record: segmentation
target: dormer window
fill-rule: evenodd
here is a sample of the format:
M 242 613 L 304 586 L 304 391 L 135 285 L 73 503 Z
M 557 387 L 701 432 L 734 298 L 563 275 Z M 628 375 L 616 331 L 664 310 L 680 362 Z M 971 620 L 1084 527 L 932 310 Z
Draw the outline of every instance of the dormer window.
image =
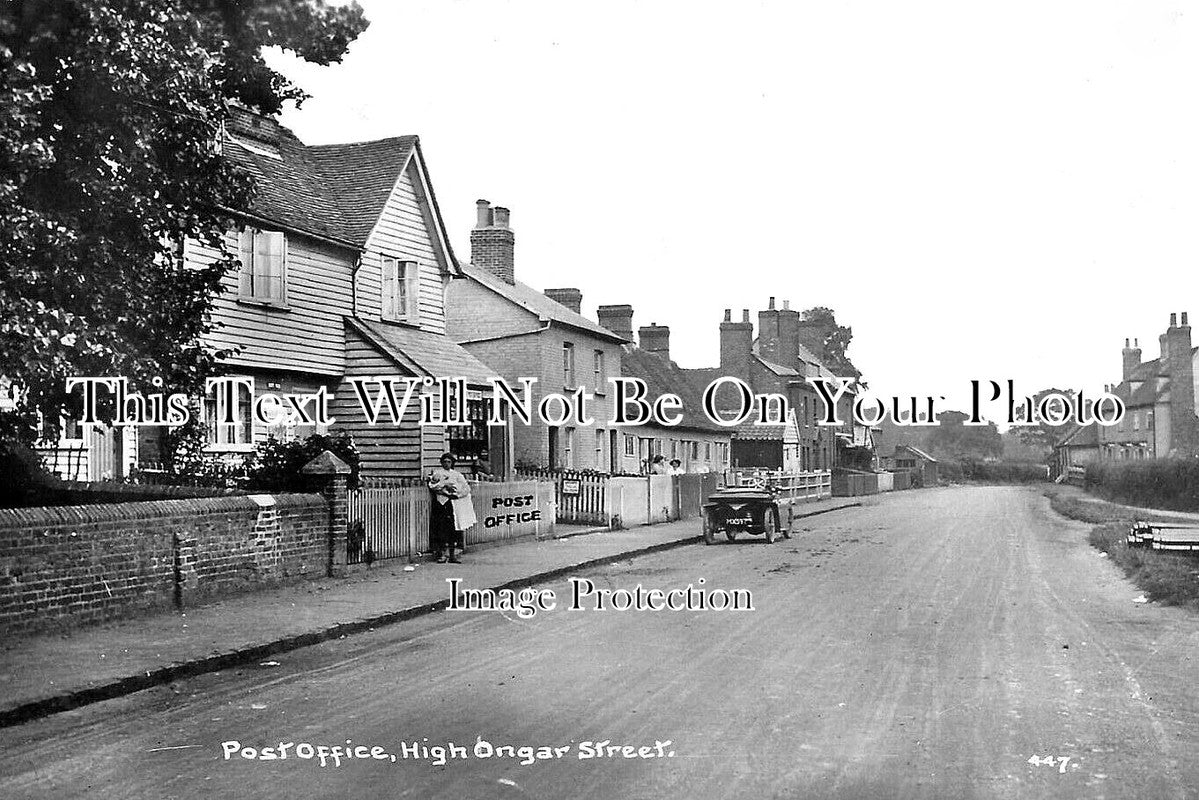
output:
M 418 319 L 418 280 L 419 270 L 417 262 L 400 260 L 393 258 L 384 258 L 382 262 L 381 305 L 381 316 L 386 320 L 416 323 Z
M 239 244 L 241 267 L 239 274 L 239 297 L 244 300 L 280 305 L 286 305 L 286 238 L 284 233 L 277 231 L 269 231 L 247 228 L 240 233 Z

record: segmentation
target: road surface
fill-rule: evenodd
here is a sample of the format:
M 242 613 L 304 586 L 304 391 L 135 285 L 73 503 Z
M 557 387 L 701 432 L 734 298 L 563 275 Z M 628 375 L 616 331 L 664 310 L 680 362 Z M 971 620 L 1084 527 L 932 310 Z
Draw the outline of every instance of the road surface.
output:
M 206 676 L 0 732 L 0 798 L 434 798 L 1180 798 L 1199 795 L 1199 616 L 1133 601 L 1139 593 L 1086 543 L 1087 526 L 1057 518 L 1036 490 L 1016 488 L 946 488 L 899 493 L 861 507 L 803 520 L 790 541 L 687 546 L 587 573 L 598 589 L 684 588 L 704 577 L 706 589 L 749 589 L 754 611 L 568 611 L 569 586 L 553 583 L 559 607 L 525 619 L 510 611 L 448 611 L 390 628 L 279 656 L 278 663 Z M 359 757 L 320 766 L 318 746 L 336 745 Z M 464 746 L 440 766 L 431 746 Z M 469 585 L 470 565 L 444 567 Z M 282 743 L 288 758 L 261 758 Z

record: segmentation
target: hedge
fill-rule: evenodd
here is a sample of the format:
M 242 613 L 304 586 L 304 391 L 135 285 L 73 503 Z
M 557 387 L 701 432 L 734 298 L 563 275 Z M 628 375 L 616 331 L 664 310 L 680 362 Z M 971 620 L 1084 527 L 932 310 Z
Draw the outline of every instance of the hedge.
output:
M 1138 506 L 1185 511 L 1199 511 L 1199 459 L 1154 459 L 1145 461 L 1103 462 L 1089 465 L 1086 471 L 1085 486 L 1088 491 L 1112 501 Z

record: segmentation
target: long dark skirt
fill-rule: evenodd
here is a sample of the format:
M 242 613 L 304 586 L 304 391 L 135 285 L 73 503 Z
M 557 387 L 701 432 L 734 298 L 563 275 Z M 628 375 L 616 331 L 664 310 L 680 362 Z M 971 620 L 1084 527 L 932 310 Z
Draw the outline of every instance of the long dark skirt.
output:
M 434 497 L 430 514 L 430 543 L 434 551 L 441 551 L 452 545 L 462 546 L 461 535 L 455 528 L 455 521 L 452 502 L 439 503 Z

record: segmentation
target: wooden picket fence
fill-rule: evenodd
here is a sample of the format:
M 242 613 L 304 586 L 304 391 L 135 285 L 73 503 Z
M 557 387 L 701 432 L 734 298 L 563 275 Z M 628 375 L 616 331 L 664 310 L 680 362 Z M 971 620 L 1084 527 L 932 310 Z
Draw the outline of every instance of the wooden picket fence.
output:
M 590 473 L 562 470 L 537 469 L 518 471 L 517 478 L 554 482 L 558 522 L 572 524 L 607 525 L 609 521 L 607 498 L 609 475 L 601 473 Z

